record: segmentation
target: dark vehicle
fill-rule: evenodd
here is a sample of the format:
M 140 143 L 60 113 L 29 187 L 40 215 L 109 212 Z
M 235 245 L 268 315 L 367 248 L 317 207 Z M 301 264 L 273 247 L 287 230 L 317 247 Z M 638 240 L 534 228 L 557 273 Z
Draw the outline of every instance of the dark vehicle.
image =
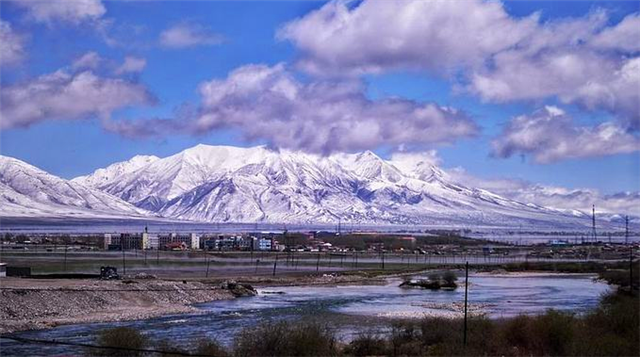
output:
M 103 280 L 115 280 L 120 279 L 120 277 L 117 272 L 117 268 L 115 267 L 105 266 L 107 267 L 101 267 L 100 270 L 100 279 Z

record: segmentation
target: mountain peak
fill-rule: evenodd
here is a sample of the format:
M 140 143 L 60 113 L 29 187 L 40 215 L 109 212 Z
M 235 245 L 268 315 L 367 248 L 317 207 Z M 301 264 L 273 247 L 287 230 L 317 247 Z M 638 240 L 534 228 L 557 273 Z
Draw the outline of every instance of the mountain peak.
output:
M 199 144 L 182 151 L 177 155 L 190 164 L 204 168 L 213 168 L 217 167 L 234 168 L 240 165 L 245 165 L 247 162 L 263 160 L 270 152 L 265 146 L 243 147 L 239 147 L 219 145 L 213 145 Z
M 267 145 L 260 145 L 249 147 L 245 147 L 226 145 L 213 145 L 200 143 L 193 146 L 182 151 L 185 152 L 192 152 L 205 151 L 228 150 L 248 150 L 265 149 Z
M 129 173 L 134 172 L 160 159 L 159 157 L 152 155 L 137 155 L 126 161 L 118 162 L 110 165 L 105 168 L 98 169 L 93 173 L 88 175 L 77 177 L 71 180 L 72 182 L 81 184 L 86 186 L 98 188 L 109 183 L 118 178 Z
M 357 159 L 362 160 L 364 159 L 369 160 L 374 160 L 383 161 L 383 159 L 381 158 L 373 152 L 369 150 L 367 150 L 358 154 L 357 155 Z

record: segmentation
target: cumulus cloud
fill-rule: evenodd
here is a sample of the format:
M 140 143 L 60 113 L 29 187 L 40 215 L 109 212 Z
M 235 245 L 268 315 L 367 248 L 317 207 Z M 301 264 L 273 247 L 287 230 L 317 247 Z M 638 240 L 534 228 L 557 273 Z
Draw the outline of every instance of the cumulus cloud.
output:
M 103 60 L 96 52 L 91 51 L 86 53 L 75 60 L 71 65 L 72 69 L 94 69 L 98 68 Z
M 640 51 L 640 14 L 636 13 L 625 17 L 620 23 L 613 27 L 609 27 L 604 29 L 595 35 L 590 43 L 592 47 L 610 50 L 621 50 L 631 52 L 635 52 Z
M 200 107 L 187 114 L 181 115 L 180 124 L 171 124 L 164 120 L 152 122 L 173 130 L 179 125 L 182 132 L 200 134 L 219 129 L 229 128 L 238 129 L 247 141 L 264 141 L 275 147 L 294 149 L 326 154 L 338 151 L 354 151 L 385 145 L 428 145 L 450 143 L 457 139 L 475 135 L 479 127 L 464 113 L 451 108 L 394 98 L 379 100 L 371 100 L 366 97 L 366 89 L 362 81 L 354 80 L 301 82 L 282 64 L 272 66 L 260 65 L 245 65 L 234 70 L 224 79 L 207 81 L 198 86 L 201 99 Z M 113 129 L 126 136 L 131 126 L 145 125 L 143 120 L 123 123 Z
M 474 135 L 478 129 L 473 121 L 463 113 L 451 108 L 394 98 L 373 101 L 366 98 L 364 85 L 359 81 L 318 81 L 303 83 L 295 79 L 282 63 L 274 66 L 256 65 L 244 66 L 232 71 L 225 80 L 214 80 L 201 84 L 202 107 L 199 116 L 193 125 L 197 132 L 229 127 L 239 128 L 248 140 L 264 139 L 276 146 L 325 153 L 366 149 L 382 145 L 431 144 L 451 142 L 459 138 Z
M 159 41 L 161 46 L 172 49 L 176 49 L 207 45 L 215 45 L 219 44 L 224 40 L 223 36 L 214 32 L 210 29 L 200 24 L 185 22 L 173 26 L 163 31 L 160 35 Z
M 25 56 L 24 45 L 24 37 L 14 31 L 10 23 L 0 20 L 0 63 L 4 66 L 12 66 L 20 63 Z
M 63 22 L 75 24 L 79 24 L 83 22 L 96 20 L 102 17 L 107 12 L 101 0 L 48 0 L 46 1 L 14 1 L 15 4 L 23 8 L 27 11 L 28 17 L 35 21 L 50 25 L 57 22 Z
M 0 129 L 6 129 L 20 127 L 27 127 L 32 124 L 47 120 L 66 120 L 83 119 L 96 116 L 106 118 L 115 110 L 134 105 L 153 103 L 154 99 L 144 86 L 118 78 L 103 78 L 88 70 L 77 73 L 71 73 L 64 68 L 55 72 L 43 75 L 32 80 L 7 86 L 0 93 L 0 102 L 2 109 L 0 116 Z
M 640 74 L 637 54 L 640 49 L 640 17 L 637 13 L 629 15 L 617 24 L 611 25 L 607 12 L 596 10 L 583 17 L 558 19 L 542 22 L 538 13 L 520 18 L 509 15 L 500 2 L 478 0 L 466 1 L 422 1 L 418 0 L 378 1 L 366 0 L 359 3 L 333 1 L 310 13 L 285 25 L 278 33 L 277 37 L 293 42 L 302 52 L 300 67 L 314 74 L 371 73 L 401 69 L 425 70 L 437 75 L 447 75 L 456 85 L 489 101 L 537 100 L 554 97 L 565 103 L 576 103 L 587 109 L 602 109 L 621 117 L 630 128 L 640 129 Z
M 516 154 L 532 155 L 535 161 L 539 163 L 549 163 L 565 159 L 603 156 L 640 151 L 640 139 L 614 122 L 606 122 L 592 127 L 586 126 L 576 126 L 571 117 L 567 115 L 559 108 L 548 106 L 529 115 L 524 115 L 513 118 L 507 125 L 503 131 L 492 143 L 493 154 L 498 157 L 509 157 Z
M 564 187 L 538 184 L 523 180 L 505 178 L 493 179 L 484 179 L 470 174 L 461 167 L 446 170 L 447 174 L 456 182 L 471 187 L 482 188 L 508 198 L 524 203 L 531 203 L 541 206 L 567 210 L 577 210 L 590 215 L 592 205 L 596 205 L 597 212 L 611 214 L 624 214 L 640 217 L 640 192 L 621 192 L 613 194 L 604 194 L 595 189 L 583 188 L 572 189 Z
M 116 74 L 133 73 L 138 73 L 144 70 L 147 63 L 146 59 L 137 57 L 130 56 L 126 56 L 123 63 L 115 71 Z
M 278 33 L 278 38 L 292 41 L 306 55 L 301 64 L 304 68 L 315 73 L 330 71 L 376 72 L 389 69 L 404 68 L 427 69 L 440 72 L 444 69 L 454 69 L 460 66 L 476 66 L 481 64 L 489 55 L 514 45 L 536 28 L 537 16 L 516 20 L 510 18 L 499 2 L 473 1 L 401 1 L 364 1 L 356 6 L 344 1 L 334 1 L 311 13 L 284 26 Z
M 634 130 L 640 129 L 640 58 L 608 57 L 594 51 L 573 49 L 568 46 L 554 51 L 543 51 L 532 56 L 521 50 L 503 52 L 494 57 L 495 67 L 489 70 L 484 70 L 474 73 L 469 88 L 486 100 L 497 102 L 517 100 L 531 100 L 556 96 L 562 103 L 576 103 L 589 110 L 605 110 L 615 115 Z

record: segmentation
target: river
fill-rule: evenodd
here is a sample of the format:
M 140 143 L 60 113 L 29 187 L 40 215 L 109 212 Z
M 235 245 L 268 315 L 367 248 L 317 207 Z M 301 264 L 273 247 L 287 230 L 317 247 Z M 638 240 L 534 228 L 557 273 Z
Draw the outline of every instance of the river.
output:
M 152 339 L 167 339 L 174 343 L 188 342 L 201 337 L 214 338 L 226 344 L 231 344 L 235 334 L 243 328 L 253 326 L 261 320 L 310 320 L 327 323 L 335 328 L 340 339 L 349 340 L 355 333 L 380 331 L 387 327 L 391 318 L 418 318 L 426 315 L 451 316 L 460 313 L 452 310 L 454 304 L 461 305 L 464 298 L 464 287 L 451 291 L 434 291 L 398 288 L 401 279 L 388 279 L 384 284 L 370 285 L 272 287 L 259 289 L 259 296 L 200 304 L 201 313 L 195 314 L 167 316 L 145 320 L 116 323 L 83 324 L 62 326 L 46 330 L 21 332 L 13 335 L 20 337 L 81 343 L 92 343 L 101 329 L 117 326 L 128 326 L 137 328 Z M 484 274 L 470 274 L 469 299 L 470 311 L 482 313 L 491 318 L 509 317 L 521 314 L 537 314 L 549 309 L 568 310 L 580 313 L 596 306 L 601 296 L 611 289 L 608 285 L 588 275 L 528 274 L 493 275 Z M 25 344 L 6 339 L 0 339 L 2 355 L 30 355 L 81 354 L 86 351 L 81 348 L 55 345 Z

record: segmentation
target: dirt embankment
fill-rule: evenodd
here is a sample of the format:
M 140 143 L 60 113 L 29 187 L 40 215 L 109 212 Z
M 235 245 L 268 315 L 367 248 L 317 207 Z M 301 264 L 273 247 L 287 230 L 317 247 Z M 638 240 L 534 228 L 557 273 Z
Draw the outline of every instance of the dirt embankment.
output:
M 63 324 L 132 320 L 177 313 L 190 313 L 199 311 L 192 304 L 224 299 L 235 298 L 231 291 L 200 282 L 185 282 L 156 280 L 112 281 L 84 280 L 48 280 L 3 278 L 0 285 L 0 334 L 23 330 L 47 328 Z

